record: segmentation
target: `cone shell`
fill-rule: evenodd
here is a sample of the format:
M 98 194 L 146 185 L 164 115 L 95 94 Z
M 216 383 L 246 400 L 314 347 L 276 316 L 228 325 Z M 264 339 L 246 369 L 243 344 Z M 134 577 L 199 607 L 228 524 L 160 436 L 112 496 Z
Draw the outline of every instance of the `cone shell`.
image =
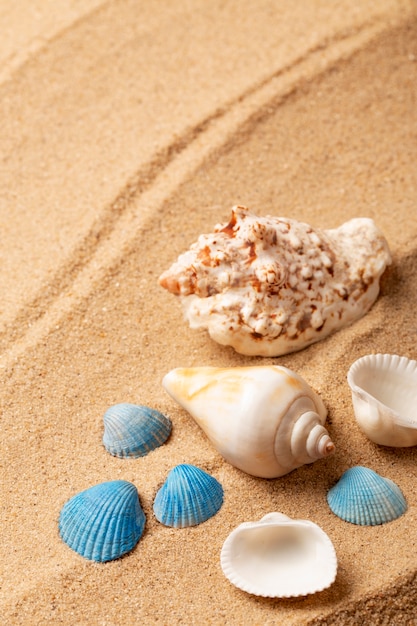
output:
M 363 356 L 352 364 L 348 373 L 347 380 L 352 392 L 352 400 L 356 419 L 361 429 L 373 442 L 381 445 L 397 447 L 407 447 L 417 445 L 417 361 L 391 354 L 375 354 Z
M 391 260 L 388 244 L 371 218 L 355 218 L 335 229 L 321 230 L 293 219 L 270 216 L 257 216 L 242 206 L 234 206 L 229 223 L 217 225 L 212 233 L 200 237 L 159 279 L 160 285 L 179 297 L 190 327 L 207 329 L 212 339 L 223 345 L 230 345 L 238 352 L 246 355 L 277 356 L 302 349 L 360 318 L 371 308 L 379 293 L 379 279 Z
M 189 464 L 182 464 L 173 468 L 168 475 L 166 480 L 156 495 L 153 508 L 156 517 L 163 525 L 182 528 L 200 524 L 216 514 L 223 504 L 223 489 L 220 483 L 212 476 L 201 469 Z
M 325 457 L 334 452 L 334 446 L 324 425 L 327 411 L 321 399 L 302 378 L 287 368 L 276 366 L 257 366 L 253 367 L 220 368 L 204 367 L 174 369 L 163 378 L 163 387 L 191 415 L 226 461 L 249 474 L 266 478 L 279 477 L 303 465 Z
M 328 587 L 334 582 L 337 571 L 337 557 L 331 540 L 321 528 L 312 522 L 305 520 L 293 520 L 280 513 L 269 513 L 259 521 L 243 523 L 233 530 L 224 543 L 221 552 L 221 567 L 226 577 L 237 587 L 250 594 L 268 597 L 296 597 L 316 593 Z
M 145 516 L 140 504 L 137 489 L 133 484 L 122 480 L 116 480 L 96 485 L 76 495 L 66 502 L 61 511 L 59 521 L 59 531 L 62 539 L 71 548 L 86 559 L 102 562 L 109 561 L 120 557 L 131 550 L 137 543 L 142 535 L 145 525 Z
M 112 455 L 123 458 L 144 456 L 164 443 L 170 435 L 172 426 L 171 420 L 158 411 L 147 406 L 124 403 L 120 403 L 109 408 L 103 416 L 104 428 L 103 443 L 107 451 Z
M 407 508 L 406 501 L 399 487 L 389 479 L 381 476 L 369 468 L 359 466 L 355 466 L 346 471 L 337 483 L 328 492 L 327 499 L 329 506 L 333 513 L 345 521 L 355 524 L 369 526 L 379 525 L 394 520 L 404 514 Z

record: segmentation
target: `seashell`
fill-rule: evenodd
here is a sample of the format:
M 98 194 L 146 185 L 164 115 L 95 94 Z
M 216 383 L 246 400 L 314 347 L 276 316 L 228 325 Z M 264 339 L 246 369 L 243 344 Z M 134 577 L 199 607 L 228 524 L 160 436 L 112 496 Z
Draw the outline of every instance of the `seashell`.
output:
M 178 368 L 171 371 L 162 380 L 164 388 L 182 407 L 188 411 L 226 461 L 249 474 L 266 478 L 279 477 L 301 466 L 327 456 L 334 451 L 334 446 L 324 425 L 327 411 L 321 399 L 302 378 L 287 368 L 279 366 L 255 366 L 251 367 L 217 368 L 213 367 Z
M 294 520 L 280 513 L 271 513 L 264 516 L 260 521 L 243 523 L 233 530 L 224 543 L 221 552 L 221 567 L 226 577 L 237 587 L 248 593 L 260 596 L 285 598 L 290 597 L 303 596 L 321 591 L 329 587 L 335 581 L 337 570 L 337 559 L 334 547 L 330 539 L 322 529 L 311 521 L 303 520 Z
M 385 354 L 365 355 L 353 363 L 348 372 L 347 379 L 352 392 L 352 398 L 355 416 L 358 423 L 363 432 L 375 443 L 386 446 L 405 447 L 417 445 L 417 361 L 395 355 Z
M 120 403 L 109 408 L 103 416 L 104 428 L 103 443 L 107 451 L 111 454 L 118 457 L 139 457 L 144 456 L 165 442 L 171 433 L 172 424 L 169 418 L 156 410 L 145 406 L 126 403 Z
M 133 549 L 142 535 L 145 525 L 145 515 L 140 504 L 137 489 L 132 483 L 122 480 L 117 480 L 98 484 L 74 496 L 64 504 L 60 514 L 59 523 L 59 531 L 62 539 L 71 548 L 85 558 L 96 561 L 103 562 L 116 559 Z
M 164 525 L 178 528 L 182 528 L 200 524 L 216 514 L 223 504 L 223 489 L 221 485 L 215 478 L 198 467 L 188 464 L 179 464 L 169 472 L 165 482 L 156 494 L 153 507 L 156 518 Z
M 217 225 L 212 234 L 202 235 L 159 279 L 160 285 L 179 297 L 187 320 L 193 329 L 206 328 L 213 339 L 223 345 L 230 345 L 238 352 L 246 355 L 277 356 L 302 349 L 363 316 L 371 307 L 379 294 L 379 279 L 391 260 L 387 242 L 370 218 L 355 218 L 335 229 L 320 230 L 292 219 L 271 216 L 261 217 L 254 215 L 245 207 L 235 206 L 229 223 Z
M 399 487 L 389 479 L 381 476 L 369 468 L 359 466 L 355 466 L 346 471 L 335 485 L 328 491 L 327 498 L 329 506 L 333 513 L 345 521 L 355 524 L 371 526 L 378 525 L 394 520 L 403 514 L 407 508 L 405 499 Z

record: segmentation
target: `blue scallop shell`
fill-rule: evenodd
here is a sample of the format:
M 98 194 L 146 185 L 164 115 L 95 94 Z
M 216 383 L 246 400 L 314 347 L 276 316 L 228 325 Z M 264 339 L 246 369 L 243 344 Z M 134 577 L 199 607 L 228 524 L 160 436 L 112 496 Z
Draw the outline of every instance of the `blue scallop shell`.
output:
M 59 532 L 64 542 L 71 548 L 85 558 L 96 561 L 103 562 L 115 559 L 130 551 L 137 543 L 142 535 L 145 525 L 145 515 L 140 505 L 137 489 L 132 483 L 121 480 L 115 480 L 98 484 L 74 496 L 64 504 L 60 514 L 59 523 Z
M 407 508 L 406 501 L 399 487 L 391 480 L 381 476 L 369 468 L 359 466 L 355 466 L 346 471 L 335 485 L 329 491 L 327 495 L 327 501 L 332 512 L 345 521 L 360 525 L 379 525 L 394 520 L 403 514 Z
M 213 477 L 201 469 L 189 464 L 180 464 L 170 471 L 165 482 L 156 495 L 153 507 L 156 518 L 165 525 L 180 528 L 196 525 L 203 522 L 216 514 L 223 504 L 223 489 L 220 483 Z
M 120 403 L 109 408 L 103 416 L 104 428 L 103 443 L 107 451 L 111 454 L 118 457 L 141 457 L 163 444 L 168 438 L 171 432 L 172 424 L 169 418 L 156 410 L 145 406 L 126 403 Z

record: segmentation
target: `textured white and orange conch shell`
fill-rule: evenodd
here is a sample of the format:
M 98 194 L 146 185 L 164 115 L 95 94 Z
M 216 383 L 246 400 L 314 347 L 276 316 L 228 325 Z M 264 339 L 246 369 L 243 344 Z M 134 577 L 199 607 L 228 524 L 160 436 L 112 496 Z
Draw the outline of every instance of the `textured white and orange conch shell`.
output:
M 164 376 L 163 387 L 191 415 L 226 461 L 250 475 L 266 478 L 274 478 L 282 476 L 301 466 L 331 455 L 335 447 L 324 425 L 327 411 L 320 397 L 301 376 L 283 366 L 261 366 L 226 368 L 206 367 L 176 368 Z
M 364 315 L 371 307 L 379 294 L 379 279 L 391 260 L 387 242 L 371 218 L 355 218 L 335 229 L 321 230 L 288 218 L 255 216 L 242 206 L 233 207 L 230 223 L 216 226 L 213 233 L 201 236 L 159 279 L 161 286 L 180 297 L 186 318 L 192 328 L 206 328 L 213 339 L 223 345 L 230 345 L 238 352 L 246 355 L 277 356 L 299 350 L 323 338 Z

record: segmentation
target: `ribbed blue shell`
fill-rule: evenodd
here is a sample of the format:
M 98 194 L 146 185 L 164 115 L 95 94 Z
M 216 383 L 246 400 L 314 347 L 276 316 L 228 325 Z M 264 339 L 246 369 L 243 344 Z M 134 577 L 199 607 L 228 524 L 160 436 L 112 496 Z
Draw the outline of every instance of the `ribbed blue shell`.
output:
M 163 444 L 168 438 L 171 432 L 172 424 L 169 418 L 156 410 L 145 406 L 126 403 L 120 403 L 109 408 L 103 416 L 104 428 L 103 443 L 107 451 L 114 456 L 123 457 L 141 457 Z
M 196 525 L 203 522 L 216 514 L 223 504 L 223 489 L 220 483 L 213 477 L 201 469 L 190 464 L 182 464 L 173 468 L 169 473 L 165 482 L 156 495 L 153 507 L 156 518 L 165 525 L 180 528 Z
M 407 508 L 406 501 L 399 487 L 391 480 L 381 476 L 369 468 L 359 466 L 355 466 L 346 471 L 335 485 L 328 491 L 327 500 L 332 512 L 345 521 L 360 525 L 379 525 L 394 520 L 403 514 Z
M 103 562 L 115 559 L 130 551 L 137 543 L 142 535 L 145 525 L 145 515 L 140 504 L 137 489 L 132 483 L 121 480 L 115 480 L 98 484 L 76 495 L 66 502 L 61 511 L 59 521 L 59 532 L 64 542 L 75 551 L 87 559 Z

